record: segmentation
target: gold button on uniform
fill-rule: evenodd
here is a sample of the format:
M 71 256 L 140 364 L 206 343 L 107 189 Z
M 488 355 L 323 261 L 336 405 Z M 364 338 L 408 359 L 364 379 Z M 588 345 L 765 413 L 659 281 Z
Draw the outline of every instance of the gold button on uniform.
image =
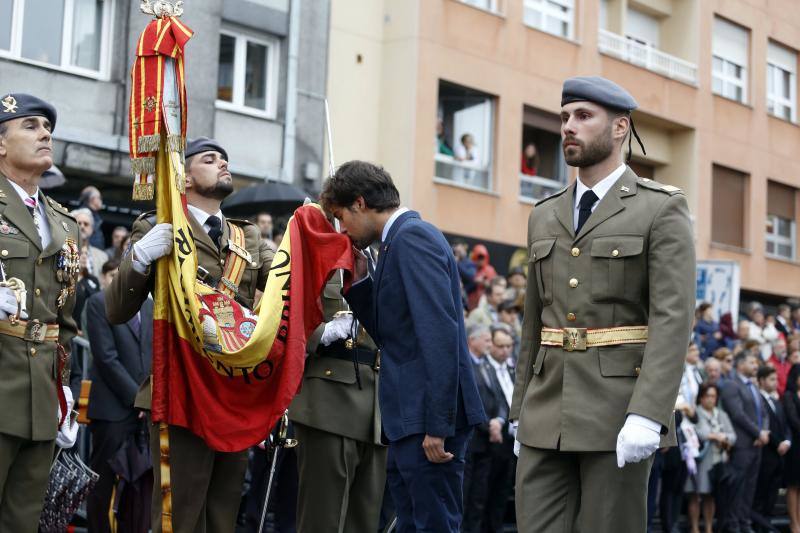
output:
M 333 373 L 333 371 L 329 369 L 326 369 L 324 373 L 327 376 L 331 376 Z
M 35 291 L 34 290 L 36 296 L 38 296 L 42 293 L 41 292 L 40 288 L 36 288 Z
M 575 288 L 578 287 L 579 283 L 578 279 L 574 278 L 573 278 L 569 280 L 569 285 L 571 288 Z
M 619 250 L 616 249 L 612 251 L 612 256 L 614 257 L 618 257 L 619 255 Z
M 574 257 L 578 257 L 580 254 L 581 253 L 579 248 L 575 247 L 571 249 L 571 255 Z
M 637 377 L 638 376 L 639 376 L 641 371 L 641 367 L 637 367 L 639 366 L 635 367 L 634 371 Z
M 570 312 L 570 313 L 567 314 L 566 317 L 568 321 L 575 321 L 576 319 L 577 318 L 575 313 Z
M 41 265 L 43 261 L 43 259 L 42 258 L 38 258 L 37 261 L 37 265 Z
M 36 350 L 35 348 L 31 348 L 30 351 L 31 356 L 36 356 L 37 351 Z

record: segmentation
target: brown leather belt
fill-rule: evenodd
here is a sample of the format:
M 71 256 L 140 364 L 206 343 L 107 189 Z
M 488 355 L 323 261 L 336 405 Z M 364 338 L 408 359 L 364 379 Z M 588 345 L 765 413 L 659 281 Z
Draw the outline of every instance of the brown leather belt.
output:
M 585 351 L 591 347 L 620 345 L 627 344 L 646 344 L 648 337 L 648 326 L 624 326 L 622 327 L 588 329 L 584 328 L 553 328 L 543 327 L 541 331 L 541 345 L 562 347 L 566 351 Z
M 36 343 L 49 342 L 57 342 L 59 337 L 59 325 L 43 323 L 35 319 L 29 321 L 19 320 L 13 325 L 8 321 L 0 320 L 0 334 L 16 337 L 27 341 Z

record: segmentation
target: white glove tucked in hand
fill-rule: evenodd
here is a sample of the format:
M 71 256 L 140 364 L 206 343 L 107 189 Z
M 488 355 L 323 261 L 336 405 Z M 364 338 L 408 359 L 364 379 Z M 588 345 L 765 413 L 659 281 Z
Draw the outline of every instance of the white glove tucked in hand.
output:
M 73 424 L 71 418 L 72 409 L 74 405 L 74 399 L 70 388 L 66 386 L 62 387 L 65 396 L 67 407 L 67 415 L 60 427 L 56 439 L 56 444 L 61 448 L 67 449 L 72 447 L 76 442 L 79 426 L 76 420 Z M 61 411 L 59 405 L 57 421 L 61 419 Z
M 346 339 L 350 336 L 354 319 L 352 314 L 343 314 L 336 317 L 326 324 L 320 341 L 323 345 L 328 346 L 334 342 L 341 339 Z
M 519 457 L 520 452 L 521 448 L 521 443 L 515 438 L 513 452 L 516 457 Z
M 515 438 L 516 440 L 517 433 L 518 431 L 519 421 L 517 420 L 510 422 L 508 430 L 509 435 Z
M 133 246 L 133 266 L 136 271 L 140 273 L 144 273 L 147 267 L 157 259 L 166 255 L 172 250 L 173 244 L 173 229 L 171 224 L 167 223 L 162 223 L 156 225 L 138 241 Z
M 18 305 L 15 293 L 11 288 L 5 287 L 0 287 L 0 320 L 8 320 L 8 316 L 17 314 L 18 310 Z M 23 320 L 28 318 L 27 311 L 26 313 L 23 309 L 18 317 Z
M 659 447 L 661 424 L 640 415 L 631 414 L 627 416 L 626 421 L 618 436 L 616 450 L 618 467 L 622 468 L 627 463 L 637 463 L 650 457 Z

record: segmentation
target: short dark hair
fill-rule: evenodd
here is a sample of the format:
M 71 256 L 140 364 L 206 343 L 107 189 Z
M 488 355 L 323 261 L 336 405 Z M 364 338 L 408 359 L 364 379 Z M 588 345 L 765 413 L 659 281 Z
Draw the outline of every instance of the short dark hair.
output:
M 120 262 L 116 259 L 110 259 L 102 265 L 101 270 L 102 274 L 106 274 L 120 267 Z
M 735 356 L 734 361 L 734 369 L 738 369 L 739 365 L 743 362 L 749 357 L 755 357 L 754 355 L 747 351 L 742 351 Z
M 717 393 L 717 403 L 719 400 L 719 390 L 718 386 L 712 383 L 708 382 L 703 382 L 705 383 L 700 384 L 696 400 L 696 404 L 699 405 L 702 398 L 706 396 L 709 390 L 713 388 Z
M 363 197 L 366 207 L 380 212 L 399 207 L 400 203 L 399 193 L 393 182 L 389 173 L 382 167 L 365 161 L 354 160 L 343 164 L 336 171 L 334 175 L 325 182 L 320 197 L 322 207 L 329 211 L 334 207 L 350 207 L 359 197 Z
M 500 303 L 497 308 L 498 312 L 510 311 L 513 312 L 521 313 L 522 311 L 516 301 L 512 299 L 507 299 Z
M 757 371 L 757 379 L 760 380 L 768 378 L 771 375 L 776 373 L 776 369 L 770 365 L 762 365 Z

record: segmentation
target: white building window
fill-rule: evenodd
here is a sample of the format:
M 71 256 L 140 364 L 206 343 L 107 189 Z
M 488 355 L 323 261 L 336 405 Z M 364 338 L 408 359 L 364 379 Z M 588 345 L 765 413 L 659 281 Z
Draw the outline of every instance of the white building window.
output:
M 574 39 L 574 0 L 524 0 L 524 12 L 523 19 L 525 24 L 540 30 L 562 37 L 569 39 Z
M 796 226 L 794 221 L 774 215 L 768 215 L 766 223 L 766 252 L 768 256 L 791 260 L 795 259 Z
M 492 190 L 492 178 L 491 173 L 493 150 L 494 112 L 494 97 L 468 88 L 445 82 L 440 82 L 439 86 L 438 109 L 434 157 L 435 161 L 435 178 L 443 182 L 453 183 L 477 190 L 488 191 Z
M 500 0 L 460 0 L 462 3 L 467 4 L 492 13 L 498 14 L 502 13 L 502 8 Z
M 221 32 L 219 54 L 217 107 L 275 119 L 277 103 L 279 55 L 279 45 L 277 40 L 264 36 L 258 38 L 240 33 L 225 30 Z
M 797 122 L 797 77 L 797 52 L 770 41 L 768 49 L 767 66 L 767 102 L 768 112 L 777 117 L 793 122 Z
M 110 34 L 115 0 L 3 0 L 0 4 L 0 56 L 51 68 L 55 68 L 83 75 L 107 79 L 111 42 Z
M 747 29 L 715 16 L 713 33 L 712 84 L 713 92 L 724 97 L 744 103 L 747 102 L 747 90 L 749 37 Z
M 660 29 L 659 20 L 655 17 L 635 9 L 629 7 L 627 11 L 625 34 L 627 38 L 640 44 L 658 49 L 660 41 Z

